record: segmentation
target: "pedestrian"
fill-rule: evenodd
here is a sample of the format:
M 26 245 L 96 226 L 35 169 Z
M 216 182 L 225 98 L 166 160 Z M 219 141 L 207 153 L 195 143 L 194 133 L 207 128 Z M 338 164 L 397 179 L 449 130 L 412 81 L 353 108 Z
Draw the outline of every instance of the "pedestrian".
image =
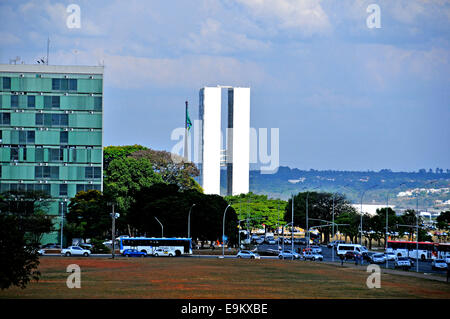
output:
M 358 261 L 359 255 L 357 254 L 356 253 L 354 257 L 355 261 L 355 265 L 358 265 Z
M 341 254 L 339 256 L 341 260 L 341 266 L 343 266 L 344 260 L 344 256 L 345 255 Z

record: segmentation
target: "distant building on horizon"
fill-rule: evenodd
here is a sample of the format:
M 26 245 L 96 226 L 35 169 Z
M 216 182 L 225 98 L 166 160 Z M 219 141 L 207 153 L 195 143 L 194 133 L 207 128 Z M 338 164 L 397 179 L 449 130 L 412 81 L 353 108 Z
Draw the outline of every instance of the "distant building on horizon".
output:
M 103 76 L 104 70 L 102 66 L 64 66 L 46 65 L 0 64 L 0 191 L 44 191 L 51 195 L 52 200 L 49 209 L 49 215 L 61 216 L 62 211 L 66 214 L 69 201 L 77 192 L 93 189 L 101 191 L 103 178 L 102 170 L 103 162 Z M 60 243 L 60 228 L 61 218 L 55 218 L 55 232 L 44 235 L 42 243 Z

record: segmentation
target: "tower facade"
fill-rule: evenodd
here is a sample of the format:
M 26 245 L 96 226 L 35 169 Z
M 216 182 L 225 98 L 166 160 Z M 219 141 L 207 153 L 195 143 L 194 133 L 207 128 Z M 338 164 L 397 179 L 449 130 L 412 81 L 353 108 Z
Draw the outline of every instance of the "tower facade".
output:
M 200 90 L 199 105 L 199 113 L 202 125 L 201 131 L 200 156 L 200 183 L 203 189 L 206 194 L 216 194 L 220 195 L 220 172 L 221 166 L 227 166 L 227 195 L 236 195 L 249 192 L 250 121 L 250 88 L 238 88 L 228 87 L 228 117 L 226 150 L 222 151 L 221 108 L 221 97 L 222 87 L 205 87 Z M 221 155 L 225 153 L 225 158 Z
M 78 191 L 102 190 L 102 178 L 103 154 L 102 150 L 103 128 L 103 67 L 87 66 L 20 65 L 0 65 L 0 192 L 15 191 L 44 191 L 51 196 L 48 214 L 59 218 L 54 218 L 56 231 L 44 235 L 43 243 L 60 243 L 60 216 L 65 215 L 70 200 Z

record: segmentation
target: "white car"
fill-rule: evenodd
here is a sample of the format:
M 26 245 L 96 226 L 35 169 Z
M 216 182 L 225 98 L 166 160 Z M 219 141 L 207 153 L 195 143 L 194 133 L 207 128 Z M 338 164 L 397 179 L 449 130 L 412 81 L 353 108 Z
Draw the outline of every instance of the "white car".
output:
M 312 246 L 310 246 L 312 252 L 320 254 L 322 253 L 322 248 L 320 246 L 314 245 Z
M 306 260 L 311 260 L 313 261 L 318 260 L 322 261 L 323 260 L 323 256 L 321 254 L 311 251 L 305 251 L 303 254 L 303 258 Z
M 375 254 L 373 254 L 370 258 L 372 263 L 379 264 L 385 263 L 386 262 L 386 258 L 385 254 L 379 253 Z
M 168 250 L 160 248 L 158 248 L 153 252 L 153 256 L 157 257 L 162 256 L 174 257 L 174 253 Z
M 406 257 L 398 257 L 395 259 L 394 266 L 396 268 L 402 268 L 406 270 L 409 270 L 412 266 L 410 259 Z
M 450 264 L 450 256 L 448 256 L 445 258 L 445 262 L 448 264 Z
M 38 252 L 39 257 L 40 256 L 45 255 L 45 250 L 43 249 L 39 249 Z
M 447 269 L 447 264 L 445 260 L 443 259 L 436 259 L 432 261 L 432 269 L 434 270 L 441 269 L 439 270 L 446 269 Z
M 237 253 L 236 258 L 243 258 L 256 259 L 260 259 L 260 255 L 256 253 L 246 250 L 242 250 Z
M 278 256 L 280 260 L 281 259 L 300 259 L 301 257 L 298 253 L 294 252 L 293 252 L 290 250 L 285 250 L 281 252 L 280 252 Z
M 91 251 L 86 249 L 84 249 L 78 246 L 69 246 L 68 248 L 64 249 L 61 250 L 61 255 L 63 255 L 67 257 L 74 255 L 75 256 L 82 256 L 89 257 L 87 256 L 91 255 Z
M 385 256 L 389 262 L 390 261 L 394 260 L 398 257 L 394 254 L 396 253 L 389 252 L 384 254 L 386 255 Z
M 270 244 L 273 245 L 271 244 L 276 244 L 276 242 L 274 238 L 275 237 L 266 237 L 265 239 L 266 243 Z

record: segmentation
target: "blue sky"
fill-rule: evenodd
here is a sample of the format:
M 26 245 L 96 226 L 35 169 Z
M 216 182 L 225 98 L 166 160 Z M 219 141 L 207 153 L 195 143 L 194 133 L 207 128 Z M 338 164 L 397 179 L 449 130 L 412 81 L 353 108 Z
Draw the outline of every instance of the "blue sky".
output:
M 50 37 L 50 64 L 105 65 L 104 126 L 104 145 L 142 144 L 155 149 L 171 150 L 176 142 L 170 139 L 171 130 L 184 125 L 184 100 L 189 100 L 191 119 L 198 119 L 198 90 L 205 85 L 251 86 L 251 126 L 257 128 L 280 128 L 280 164 L 303 169 L 376 170 L 385 168 L 410 171 L 422 168 L 450 168 L 450 65 L 450 1 L 444 0 L 369 0 L 312 1 L 308 0 L 87 1 L 0 1 L 0 63 L 9 63 L 9 59 L 19 56 L 29 65 L 46 54 L 46 40 Z M 72 2 L 80 6 L 81 28 L 67 28 L 67 8 Z M 381 28 L 368 28 L 366 22 L 368 16 L 367 7 L 373 3 L 378 4 L 381 11 Z

